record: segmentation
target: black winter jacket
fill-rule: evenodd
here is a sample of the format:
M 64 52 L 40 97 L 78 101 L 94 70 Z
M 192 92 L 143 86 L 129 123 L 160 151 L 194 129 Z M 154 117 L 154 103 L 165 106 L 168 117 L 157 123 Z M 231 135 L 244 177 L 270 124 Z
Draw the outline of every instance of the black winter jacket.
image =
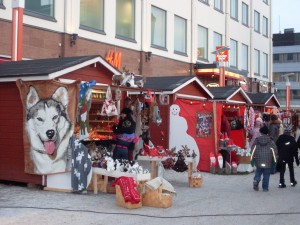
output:
M 287 134 L 284 134 L 280 135 L 276 142 L 276 143 L 278 150 L 278 154 L 279 158 L 278 161 L 280 162 L 284 161 L 288 163 L 293 162 L 294 162 L 294 158 L 298 157 L 298 147 L 294 137 Z

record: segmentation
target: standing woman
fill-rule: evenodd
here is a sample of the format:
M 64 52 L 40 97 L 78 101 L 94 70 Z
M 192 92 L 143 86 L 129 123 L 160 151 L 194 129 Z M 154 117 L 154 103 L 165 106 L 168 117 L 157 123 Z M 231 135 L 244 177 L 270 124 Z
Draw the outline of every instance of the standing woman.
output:
M 252 146 L 256 138 L 261 136 L 261 135 L 260 131 L 259 131 L 262 126 L 264 125 L 263 122 L 262 118 L 258 117 L 255 121 L 255 125 L 254 125 L 253 129 L 249 130 L 249 134 L 251 135 L 251 139 L 249 143 L 249 147 L 252 148 Z
M 133 160 L 133 153 L 134 145 L 139 139 L 139 138 L 135 133 L 136 124 L 132 117 L 133 112 L 132 111 L 132 110 L 128 108 L 124 108 L 121 112 L 120 117 L 120 119 L 118 124 L 113 130 L 116 136 L 115 138 L 116 140 L 116 145 L 113 154 L 113 160 L 120 159 Z

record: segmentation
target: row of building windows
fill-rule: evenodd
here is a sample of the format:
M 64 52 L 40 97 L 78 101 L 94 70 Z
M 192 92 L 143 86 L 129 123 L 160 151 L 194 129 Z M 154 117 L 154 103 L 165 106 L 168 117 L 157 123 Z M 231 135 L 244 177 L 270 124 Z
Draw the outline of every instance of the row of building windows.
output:
M 239 57 L 238 52 L 238 41 L 234 40 L 235 39 L 230 39 L 229 63 L 230 67 L 237 68 L 239 64 L 238 59 L 242 60 L 240 64 L 242 70 L 247 71 L 249 70 L 248 62 L 249 56 L 249 49 L 248 45 L 241 43 L 241 57 Z M 269 66 L 268 58 L 268 54 L 263 52 L 262 53 L 258 50 L 254 48 L 254 74 L 257 76 L 261 76 L 267 78 L 268 76 L 268 64 Z M 208 29 L 202 26 L 198 26 L 198 43 L 197 56 L 198 60 L 208 60 L 208 40 L 212 38 L 208 38 Z M 216 49 L 216 46 L 222 46 L 222 35 L 214 31 L 213 36 L 213 49 Z
M 281 101 L 285 102 L 286 98 L 286 90 L 277 90 L 276 97 L 277 97 L 279 101 Z M 291 90 L 290 97 L 291 100 L 300 100 L 300 90 Z
M 80 0 L 80 28 L 94 32 L 105 34 L 104 23 L 104 0 Z M 116 37 L 130 41 L 135 41 L 135 0 L 116 0 Z M 167 36 L 166 32 L 167 22 L 167 12 L 155 6 L 151 6 L 151 47 L 166 50 L 167 42 L 166 44 Z M 174 42 L 174 53 L 178 54 L 187 55 L 187 20 L 175 14 L 174 19 Z M 34 0 L 30 1 L 25 1 L 25 12 L 31 15 L 40 16 L 42 15 L 54 18 L 54 0 Z M 208 28 L 198 25 L 198 38 L 197 59 L 200 60 L 208 61 L 208 40 L 212 40 L 208 36 Z M 268 55 L 255 49 L 254 52 L 254 75 L 267 77 L 268 71 Z M 238 68 L 238 41 L 230 39 L 230 50 L 229 65 L 234 68 Z M 246 44 L 241 44 L 241 70 L 248 71 L 249 48 Z M 242 23 L 248 27 L 249 8 L 248 5 L 242 2 Z M 238 0 L 231 0 L 230 14 L 233 19 L 238 19 Z M 213 36 L 213 49 L 222 45 L 222 35 L 214 31 Z M 259 32 L 260 23 L 259 22 L 260 14 L 254 10 L 254 29 Z M 268 19 L 263 16 L 263 35 L 268 36 Z M 214 0 L 214 5 L 219 11 L 223 11 L 223 0 Z M 204 3 L 209 4 L 209 0 L 199 0 Z
M 268 18 L 264 16 L 262 18 L 262 31 L 261 28 L 261 23 L 260 19 L 261 17 L 259 12 L 255 10 L 254 11 L 254 30 L 259 33 L 263 32 L 262 33 L 264 36 L 268 37 L 269 33 L 268 20 Z M 238 21 L 239 10 L 238 9 L 239 5 L 238 4 L 238 0 L 230 0 L 230 17 L 233 19 Z M 242 24 L 248 27 L 249 27 L 249 7 L 246 3 L 242 2 Z M 223 12 L 223 0 L 214 0 L 214 8 L 218 11 Z M 208 5 L 209 5 L 209 0 L 200 0 L 200 2 L 202 2 Z M 268 0 L 264 0 L 265 3 L 268 4 Z
M 273 54 L 273 61 L 274 63 L 278 63 L 295 62 L 300 62 L 300 53 L 285 53 L 281 54 Z

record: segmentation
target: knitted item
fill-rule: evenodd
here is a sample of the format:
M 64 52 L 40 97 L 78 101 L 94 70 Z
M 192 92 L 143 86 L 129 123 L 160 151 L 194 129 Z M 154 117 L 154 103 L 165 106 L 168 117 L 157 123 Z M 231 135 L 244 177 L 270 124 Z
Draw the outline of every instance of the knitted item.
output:
M 112 186 L 119 185 L 125 202 L 129 202 L 133 204 L 136 204 L 140 202 L 140 196 L 138 192 L 137 191 L 136 185 L 134 179 L 131 177 L 127 177 L 123 176 L 118 178 L 113 182 Z

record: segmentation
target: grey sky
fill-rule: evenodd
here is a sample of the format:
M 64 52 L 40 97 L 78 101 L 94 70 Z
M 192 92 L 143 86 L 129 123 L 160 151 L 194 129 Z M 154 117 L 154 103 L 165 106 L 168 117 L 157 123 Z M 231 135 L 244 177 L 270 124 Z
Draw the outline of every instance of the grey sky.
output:
M 282 34 L 286 28 L 294 28 L 294 29 L 296 33 L 300 33 L 300 0 L 268 0 L 272 2 L 273 8 L 273 12 L 272 17 L 273 15 L 272 28 L 272 33 L 279 33 L 281 30 Z

